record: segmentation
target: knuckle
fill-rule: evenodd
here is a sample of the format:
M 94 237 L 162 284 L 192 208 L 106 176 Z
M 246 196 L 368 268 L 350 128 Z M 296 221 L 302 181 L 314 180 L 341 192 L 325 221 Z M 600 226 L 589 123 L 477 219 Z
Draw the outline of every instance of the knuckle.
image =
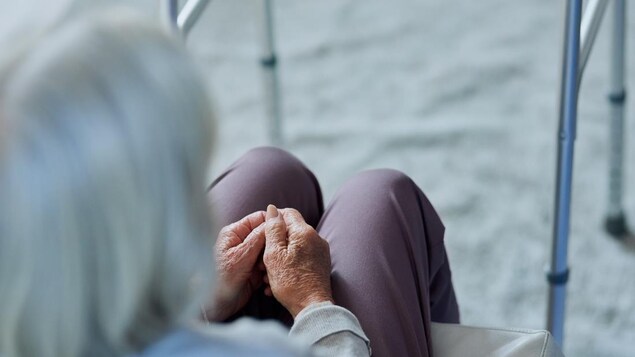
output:
M 301 234 L 306 237 L 309 237 L 313 235 L 315 231 L 312 227 L 307 224 L 301 226 L 300 231 Z
M 311 231 L 305 226 L 303 226 L 298 229 L 298 233 L 304 238 L 306 238 L 310 236 L 311 235 Z
M 222 236 L 225 236 L 231 233 L 235 228 L 236 224 L 234 223 L 226 226 L 225 226 L 221 229 L 219 234 Z

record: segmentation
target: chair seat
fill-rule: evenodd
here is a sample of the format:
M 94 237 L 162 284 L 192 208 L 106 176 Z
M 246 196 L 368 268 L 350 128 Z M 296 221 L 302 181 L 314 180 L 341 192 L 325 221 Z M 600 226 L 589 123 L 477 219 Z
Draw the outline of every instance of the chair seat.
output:
M 436 357 L 462 357 L 466 356 L 477 357 L 483 356 L 492 357 L 565 357 L 548 331 L 540 330 L 507 329 L 476 327 L 455 324 L 433 323 L 431 328 L 433 352 Z

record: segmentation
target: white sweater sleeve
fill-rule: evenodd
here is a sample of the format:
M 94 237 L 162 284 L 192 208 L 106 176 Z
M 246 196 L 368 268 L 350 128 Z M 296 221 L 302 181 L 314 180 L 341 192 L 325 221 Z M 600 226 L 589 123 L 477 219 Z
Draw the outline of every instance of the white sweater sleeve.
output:
M 311 344 L 313 348 L 313 352 L 319 356 L 371 356 L 370 342 L 364 333 L 356 317 L 348 310 L 344 308 L 333 304 L 329 302 L 325 302 L 311 305 L 300 312 L 296 317 L 294 324 L 290 330 L 289 335 L 303 340 Z

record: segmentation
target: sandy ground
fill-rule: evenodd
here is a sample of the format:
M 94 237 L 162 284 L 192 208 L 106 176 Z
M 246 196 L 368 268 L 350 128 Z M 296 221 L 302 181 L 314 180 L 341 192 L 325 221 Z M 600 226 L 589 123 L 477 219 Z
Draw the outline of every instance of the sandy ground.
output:
M 556 152 L 557 98 L 565 1 L 445 0 L 360 1 L 332 0 L 308 1 L 279 0 L 275 2 L 276 30 L 279 50 L 287 148 L 312 168 L 320 179 L 327 199 L 346 178 L 363 169 L 382 167 L 398 168 L 412 176 L 437 208 L 447 227 L 446 239 L 464 324 L 534 328 L 545 328 L 547 286 L 543 274 L 550 256 Z M 570 247 L 571 280 L 568 289 L 565 351 L 568 356 L 635 356 L 635 252 L 610 238 L 601 229 L 607 192 L 608 111 L 607 102 L 610 26 L 603 26 L 588 66 L 580 96 Z M 251 147 L 268 143 L 259 60 L 261 28 L 258 0 L 214 0 L 187 43 L 200 60 L 214 90 L 219 118 L 218 152 L 211 176 Z M 635 189 L 628 185 L 624 203 L 635 225 Z M 635 177 L 635 145 L 628 146 L 627 178 Z M 635 46 L 628 46 L 629 64 L 634 63 Z M 634 89 L 634 71 L 628 71 L 627 84 Z M 635 21 L 630 21 L 628 44 L 635 33 Z M 626 136 L 635 132 L 635 122 L 629 121 Z M 635 19 L 635 6 L 629 6 L 629 17 Z

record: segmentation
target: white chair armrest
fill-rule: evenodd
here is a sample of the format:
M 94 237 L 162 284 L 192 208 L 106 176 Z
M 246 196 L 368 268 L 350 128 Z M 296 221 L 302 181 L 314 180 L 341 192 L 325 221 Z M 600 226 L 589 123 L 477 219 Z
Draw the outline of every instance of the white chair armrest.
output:
M 462 357 L 466 356 L 477 357 L 481 356 L 494 357 L 565 357 L 548 331 L 537 330 L 506 329 L 474 327 L 455 324 L 433 323 L 431 329 L 433 353 L 437 357 Z

